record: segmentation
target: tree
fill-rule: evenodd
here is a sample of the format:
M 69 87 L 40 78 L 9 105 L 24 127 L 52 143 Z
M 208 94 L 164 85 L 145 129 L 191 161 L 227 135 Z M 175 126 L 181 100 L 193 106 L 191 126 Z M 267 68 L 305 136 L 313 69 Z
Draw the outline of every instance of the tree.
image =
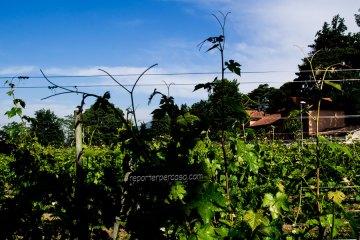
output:
M 74 115 L 68 115 L 61 119 L 62 127 L 62 128 L 64 132 L 65 138 L 64 142 L 66 146 L 70 146 L 75 144 L 75 120 Z
M 273 113 L 278 111 L 286 107 L 286 101 L 284 101 L 284 98 L 286 98 L 285 94 L 280 90 L 282 89 L 277 89 L 273 87 L 269 87 L 269 85 L 267 84 L 260 84 L 258 87 L 246 95 L 253 101 L 250 101 L 249 106 L 250 108 L 257 109 L 260 111 L 263 111 L 269 113 Z
M 197 103 L 193 104 L 190 112 L 200 118 L 202 127 L 205 130 L 209 129 L 215 134 L 219 131 L 223 130 L 228 131 L 233 131 L 234 127 L 246 122 L 248 116 L 244 109 L 244 100 L 245 96 L 239 92 L 238 85 L 239 87 L 239 83 L 235 80 L 230 81 L 226 79 L 220 80 L 215 80 L 212 84 L 211 89 L 212 92 L 209 96 L 208 100 L 203 100 Z
M 360 114 L 360 82 L 348 80 L 359 78 L 358 72 L 354 71 L 348 71 L 352 68 L 356 69 L 360 68 L 360 33 L 346 33 L 347 28 L 344 19 L 337 14 L 330 23 L 325 22 L 321 30 L 318 31 L 313 44 L 308 46 L 312 49 L 308 56 L 314 56 L 311 60 L 315 76 L 312 74 L 310 63 L 306 57 L 299 66 L 299 72 L 295 74 L 298 76 L 293 83 L 284 85 L 281 89 L 289 96 L 300 96 L 306 99 L 308 103 L 315 106 L 319 98 L 326 97 L 330 97 L 333 101 L 333 107 L 343 109 L 346 114 Z M 333 66 L 328 71 L 326 75 L 326 80 L 336 80 L 341 81 L 342 91 L 338 91 L 329 85 L 324 87 L 320 94 L 315 86 L 314 77 L 323 76 L 325 67 Z M 359 15 L 356 15 L 356 20 L 359 20 Z
M 47 146 L 49 145 L 58 146 L 62 145 L 64 142 L 64 133 L 61 126 L 61 119 L 55 115 L 51 110 L 42 109 L 35 112 L 35 118 L 31 119 L 31 124 L 30 129 L 32 133 L 36 136 L 40 144 Z
M 246 122 L 247 116 L 243 106 L 243 94 L 240 93 L 238 88 L 239 84 L 236 80 L 229 81 L 225 79 L 214 82 L 216 83 L 213 89 L 213 93 L 209 97 L 210 109 L 212 120 L 211 124 L 212 128 L 219 130 L 219 129 L 223 128 L 226 130 L 231 130 L 236 122 L 241 123 Z
M 123 116 L 123 111 L 115 106 L 106 99 L 97 99 L 95 103 L 88 109 L 84 112 L 83 117 L 83 123 L 85 134 L 85 143 L 93 145 L 113 145 L 117 143 L 121 140 L 119 137 L 118 131 L 124 124 L 119 116 Z

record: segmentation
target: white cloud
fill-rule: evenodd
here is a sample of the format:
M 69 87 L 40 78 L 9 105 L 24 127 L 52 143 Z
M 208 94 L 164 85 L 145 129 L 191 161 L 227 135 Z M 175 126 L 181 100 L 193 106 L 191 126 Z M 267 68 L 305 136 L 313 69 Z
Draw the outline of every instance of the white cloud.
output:
M 13 76 L 15 73 L 17 77 L 18 76 L 22 74 L 27 74 L 32 72 L 36 69 L 35 68 L 34 66 L 9 66 L 11 67 L 6 67 L 0 68 L 0 75 L 5 75 L 10 76 L 8 75 Z
M 298 45 L 305 48 L 306 52 L 308 44 L 312 44 L 316 33 L 322 26 L 325 21 L 330 22 L 333 16 L 337 14 L 344 18 L 349 31 L 355 32 L 360 31 L 354 20 L 354 15 L 359 7 L 358 1 L 354 0 L 346 0 L 342 1 L 330 0 L 305 0 L 299 1 L 281 0 L 267 1 L 263 0 L 259 1 L 217 0 L 209 1 L 201 0 L 186 1 L 184 2 L 192 3 L 199 7 L 208 9 L 210 14 L 215 10 L 230 11 L 227 33 L 229 46 L 226 55 L 239 61 L 242 65 L 242 71 L 281 70 L 289 71 L 283 73 L 260 75 L 244 74 L 243 81 L 266 81 L 270 82 L 281 81 L 291 81 L 303 55 L 294 45 Z M 242 86 L 242 90 L 248 91 L 252 88 L 256 87 L 256 83 L 252 85 Z M 280 84 L 274 84 L 273 85 L 280 86 Z
M 170 76 L 152 75 L 146 75 L 139 81 L 139 85 L 135 90 L 135 105 L 138 110 L 139 121 L 148 121 L 151 117 L 150 113 L 158 105 L 158 99 L 155 99 L 149 107 L 147 104 L 148 98 L 155 88 L 167 95 L 167 89 L 164 82 L 168 84 L 173 83 L 178 84 L 170 86 L 170 94 L 175 97 L 175 101 L 180 104 L 185 103 L 191 103 L 201 98 L 205 98 L 206 94 L 203 90 L 193 93 L 194 83 L 205 82 L 214 78 L 213 76 L 201 75 Z M 58 115 L 62 117 L 71 114 L 80 101 L 80 96 L 68 94 L 48 99 L 42 101 L 39 99 L 61 91 L 56 89 L 54 93 L 47 89 L 22 89 L 20 88 L 15 90 L 16 98 L 22 98 L 26 103 L 26 109 L 24 113 L 31 116 L 37 110 L 44 108 L 50 109 Z M 48 76 L 60 75 L 64 76 L 75 75 L 79 76 L 104 74 L 97 69 L 101 68 L 114 75 L 119 74 L 136 74 L 135 76 L 119 77 L 115 77 L 118 81 L 124 84 L 133 84 L 138 76 L 136 75 L 147 69 L 143 67 L 114 66 L 95 66 L 91 67 L 78 67 L 64 68 L 58 67 L 44 68 L 43 71 Z M 106 91 L 110 91 L 111 95 L 111 101 L 116 105 L 124 109 L 131 105 L 129 96 L 121 87 L 113 86 L 114 87 L 106 86 L 105 87 L 87 88 L 77 87 L 80 90 L 101 95 Z M 104 77 L 88 78 L 52 78 L 51 80 L 60 85 L 68 85 L 75 86 L 88 85 L 116 85 L 116 83 L 105 75 Z M 36 66 L 9 67 L 6 73 L 17 76 L 23 74 L 33 76 L 40 76 Z M 16 86 L 20 87 L 37 86 L 49 86 L 45 79 L 31 79 L 19 82 L 15 82 Z M 8 118 L 2 114 L 12 106 L 11 97 L 6 97 L 9 99 L 0 102 L 2 111 L 0 118 L 0 126 L 14 120 Z M 166 69 L 157 67 L 150 70 L 149 73 L 154 74 L 181 72 L 186 72 L 186 69 Z M 0 96 L 6 96 L 7 89 L 0 89 Z M 92 105 L 93 99 L 86 100 L 86 106 Z M 143 86 L 147 84 L 158 84 L 160 85 Z

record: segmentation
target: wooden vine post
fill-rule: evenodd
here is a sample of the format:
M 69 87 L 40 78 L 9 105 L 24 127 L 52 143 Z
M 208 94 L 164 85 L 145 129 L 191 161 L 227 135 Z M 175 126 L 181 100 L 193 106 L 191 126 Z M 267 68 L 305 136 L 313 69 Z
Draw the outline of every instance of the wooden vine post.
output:
M 78 173 L 78 169 L 82 168 L 81 156 L 82 154 L 82 122 L 81 124 L 82 118 L 82 114 L 79 109 L 77 109 L 74 111 L 75 123 L 75 134 L 76 152 L 76 170 Z
M 84 188 L 85 176 L 83 167 L 82 156 L 83 151 L 82 144 L 82 107 L 74 111 L 75 125 L 75 136 L 76 156 L 76 160 L 75 164 L 76 168 L 75 199 L 76 206 L 77 220 L 76 230 L 78 237 L 78 239 L 81 240 L 89 239 L 88 221 L 87 217 L 86 200 L 85 196 L 86 192 Z

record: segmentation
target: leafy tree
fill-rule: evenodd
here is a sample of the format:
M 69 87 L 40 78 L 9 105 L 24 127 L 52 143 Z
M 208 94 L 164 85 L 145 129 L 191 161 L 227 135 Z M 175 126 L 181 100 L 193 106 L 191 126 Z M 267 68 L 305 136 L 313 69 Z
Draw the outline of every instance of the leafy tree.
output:
M 355 79 L 359 77 L 358 71 L 348 71 L 352 68 L 356 69 L 360 68 L 360 33 L 346 33 L 347 28 L 344 19 L 337 14 L 330 23 L 325 22 L 321 30 L 316 33 L 316 37 L 313 44 L 308 46 L 312 49 L 308 56 L 313 56 L 311 61 L 315 76 L 313 74 L 309 61 L 305 57 L 299 67 L 300 72 L 296 73 L 297 77 L 294 83 L 283 85 L 282 90 L 289 96 L 301 96 L 307 99 L 309 104 L 316 105 L 319 98 L 326 97 L 331 97 L 335 108 L 344 109 L 347 114 L 356 114 L 360 113 L 360 82 L 347 79 Z M 335 89 L 329 85 L 325 86 L 320 93 L 315 86 L 314 78 L 318 78 L 324 74 L 324 68 L 332 66 L 326 73 L 326 80 L 336 80 L 341 81 L 342 91 Z M 356 15 L 357 22 L 360 16 Z
M 15 122 L 11 122 L 6 125 L 4 125 L 0 131 L 0 139 L 4 141 L 15 142 L 16 142 L 19 140 L 21 133 L 27 129 L 27 127 L 22 123 Z
M 249 106 L 250 108 L 257 109 L 260 111 L 263 111 L 268 113 L 272 113 L 282 109 L 286 107 L 286 101 L 284 101 L 284 97 L 286 100 L 286 98 L 285 94 L 280 90 L 282 89 L 277 89 L 273 87 L 269 87 L 269 85 L 267 84 L 261 84 L 255 89 L 246 95 L 253 101 L 250 101 Z
M 75 120 L 74 115 L 68 115 L 61 119 L 62 127 L 65 137 L 65 144 L 66 146 L 70 146 L 75 144 Z
M 59 146 L 64 143 L 64 133 L 61 126 L 61 119 L 55 115 L 51 110 L 42 109 L 35 112 L 35 118 L 31 119 L 31 124 L 30 129 L 32 133 L 36 136 L 40 144 L 46 146 L 50 145 Z
M 202 100 L 200 101 L 195 103 L 191 106 L 190 111 L 192 114 L 198 117 L 199 117 L 202 129 L 205 130 L 209 129 L 211 120 L 211 115 L 209 111 L 210 107 L 210 104 L 208 100 Z
M 124 124 L 119 116 L 123 116 L 122 110 L 116 107 L 106 99 L 97 99 L 95 103 L 88 109 L 84 112 L 83 117 L 83 124 L 85 132 L 85 142 L 92 145 L 114 145 L 120 141 L 118 131 Z
M 217 81 L 213 89 L 213 93 L 209 95 L 210 111 L 212 119 L 211 126 L 215 129 L 219 130 L 221 127 L 227 130 L 231 130 L 234 126 L 234 123 L 238 122 L 239 123 L 246 122 L 247 116 L 243 106 L 243 95 L 239 91 L 238 87 L 239 85 L 236 80 L 231 81 L 227 80 L 223 80 Z
M 300 118 L 300 110 L 294 110 L 292 111 L 291 111 L 288 117 L 284 122 L 284 126 L 285 132 L 292 133 L 290 134 L 295 134 L 300 132 L 303 131 L 301 121 L 299 118 Z
M 239 83 L 235 80 L 230 81 L 226 79 L 222 80 L 215 79 L 211 84 L 210 90 L 211 92 L 207 101 L 203 100 L 197 103 L 193 104 L 191 109 L 191 113 L 199 117 L 201 121 L 202 126 L 204 130 L 210 129 L 215 133 L 223 129 L 223 130 L 230 131 L 234 130 L 234 127 L 242 123 L 247 121 L 247 114 L 244 109 L 244 98 L 247 98 L 238 90 Z

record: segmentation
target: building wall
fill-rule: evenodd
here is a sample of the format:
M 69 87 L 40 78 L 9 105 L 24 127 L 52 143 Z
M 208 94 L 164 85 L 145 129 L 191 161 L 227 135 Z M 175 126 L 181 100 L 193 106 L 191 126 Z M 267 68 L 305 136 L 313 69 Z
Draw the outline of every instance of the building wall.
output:
M 320 110 L 319 131 L 320 132 L 333 129 L 341 128 L 346 126 L 345 122 L 344 113 L 343 111 L 325 110 Z M 309 134 L 311 135 L 315 135 L 316 133 L 316 123 L 317 111 L 309 111 L 308 128 Z

